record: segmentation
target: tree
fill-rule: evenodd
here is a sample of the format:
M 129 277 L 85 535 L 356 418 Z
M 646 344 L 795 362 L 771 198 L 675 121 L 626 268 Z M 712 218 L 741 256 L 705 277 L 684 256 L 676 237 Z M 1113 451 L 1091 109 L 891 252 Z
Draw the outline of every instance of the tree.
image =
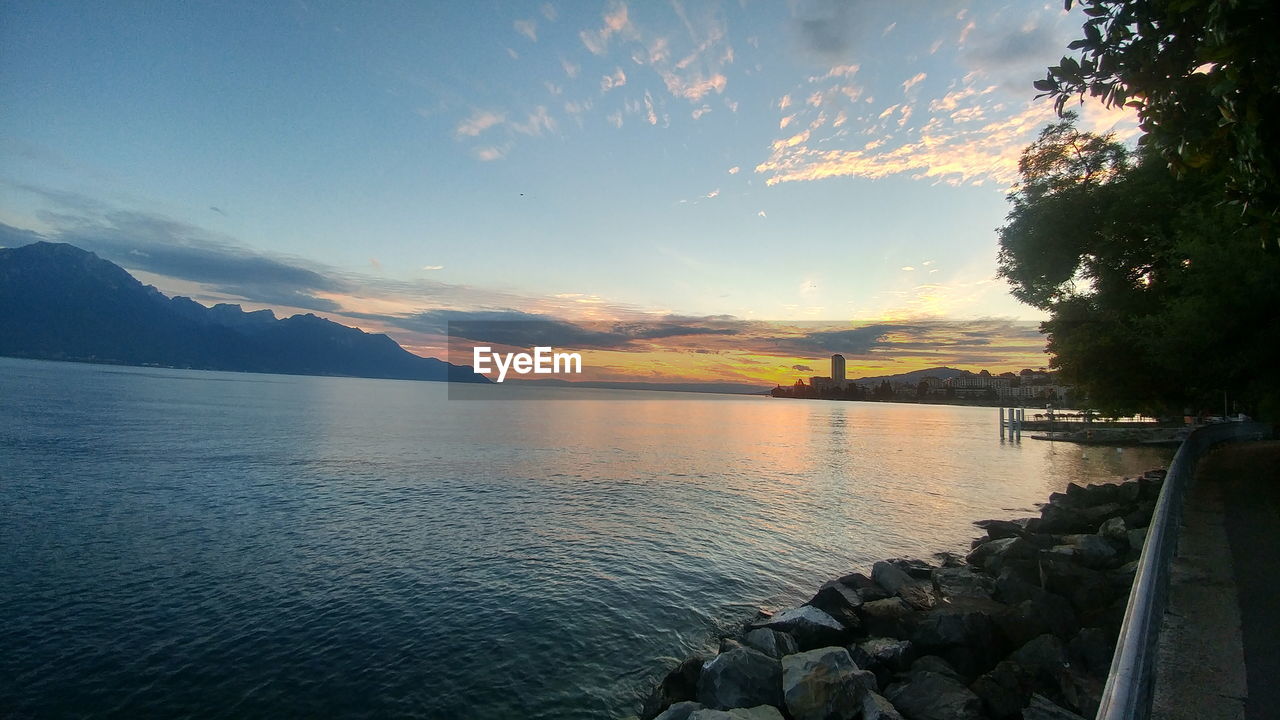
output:
M 1179 177 L 1197 173 L 1222 174 L 1218 196 L 1239 207 L 1237 216 L 1224 215 L 1222 219 L 1272 250 L 1277 247 L 1277 221 L 1280 217 L 1280 146 L 1275 141 L 1280 103 L 1280 55 L 1275 48 L 1280 6 L 1272 0 L 1081 0 L 1080 5 L 1088 19 L 1083 26 L 1084 37 L 1071 43 L 1068 48 L 1080 51 L 1077 57 L 1063 57 L 1035 87 L 1054 99 L 1060 115 L 1070 99 L 1089 94 L 1110 107 L 1129 106 L 1136 109 L 1144 135 L 1139 142 L 1150 146 Z M 1065 0 L 1068 11 L 1076 0 Z
M 1234 211 L 1212 199 L 1225 181 L 1220 173 L 1199 173 L 1179 180 L 1167 172 L 1162 158 L 1148 145 L 1133 156 L 1111 138 L 1076 130 L 1074 114 L 1066 113 L 1063 120 L 1046 128 L 1024 152 L 1019 165 L 1021 181 L 1010 196 L 1011 209 L 1000 234 L 999 274 L 1011 282 L 1014 296 L 1051 314 L 1041 328 L 1048 336 L 1048 350 L 1065 380 L 1086 390 L 1091 404 L 1110 413 L 1180 414 L 1185 407 L 1220 407 L 1223 391 L 1271 415 L 1280 409 L 1280 393 L 1270 371 L 1280 336 L 1274 309 L 1280 301 L 1280 257 L 1239 243 L 1230 230 Z

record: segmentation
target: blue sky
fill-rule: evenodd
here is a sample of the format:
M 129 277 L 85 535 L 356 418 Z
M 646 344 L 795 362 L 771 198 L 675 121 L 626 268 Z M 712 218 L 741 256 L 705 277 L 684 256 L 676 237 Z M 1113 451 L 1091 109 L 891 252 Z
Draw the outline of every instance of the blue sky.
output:
M 591 320 L 665 314 L 784 320 L 1039 318 L 994 280 L 996 241 L 1019 152 L 1054 115 L 1030 87 L 1078 34 L 1081 20 L 1055 3 L 1004 2 L 607 2 L 448 3 L 5 3 L 0 31 L 0 222 L 8 227 L 0 245 L 37 237 L 75 242 L 119 263 L 166 292 L 291 312 L 312 311 L 389 334 L 428 353 L 435 344 L 401 319 L 437 310 L 509 310 Z M 1130 119 L 1086 106 L 1084 126 L 1134 136 Z

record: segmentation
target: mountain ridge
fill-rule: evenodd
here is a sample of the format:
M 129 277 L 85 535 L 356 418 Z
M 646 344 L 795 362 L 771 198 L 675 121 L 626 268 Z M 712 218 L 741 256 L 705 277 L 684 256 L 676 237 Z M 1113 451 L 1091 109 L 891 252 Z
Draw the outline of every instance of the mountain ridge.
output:
M 464 382 L 489 382 L 470 368 L 412 354 L 386 335 L 369 333 L 307 313 L 278 319 L 271 310 L 246 312 L 238 305 L 223 303 L 208 307 L 184 296 L 168 297 L 152 286 L 144 285 L 124 269 L 74 245 L 41 241 L 13 248 L 0 248 L 0 355 L 44 359 L 266 373 Z

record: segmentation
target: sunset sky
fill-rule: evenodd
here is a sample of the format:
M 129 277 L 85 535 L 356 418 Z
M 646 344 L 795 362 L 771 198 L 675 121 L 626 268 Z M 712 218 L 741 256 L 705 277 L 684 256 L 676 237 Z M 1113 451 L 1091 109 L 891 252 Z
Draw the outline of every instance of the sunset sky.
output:
M 113 261 L 167 293 L 289 313 L 310 312 L 391 336 L 415 352 L 443 356 L 442 321 L 480 317 L 617 324 L 621 341 L 600 351 L 599 377 L 780 381 L 804 374 L 795 365 L 824 363 L 832 347 L 748 342 L 805 320 L 865 331 L 848 349 L 851 376 L 947 364 L 1004 370 L 1045 364 L 1027 323 L 1041 316 L 1013 300 L 996 276 L 996 241 L 1019 152 L 1054 115 L 1030 86 L 1080 32 L 1082 17 L 1053 2 L 687 2 L 333 3 L 298 1 L 230 4 L 8 2 L 0 14 L 0 246 L 42 239 L 71 242 Z M 1085 105 L 1082 126 L 1134 138 L 1132 119 Z M 668 335 L 624 330 L 651 325 L 707 328 L 717 322 L 739 323 L 735 332 Z

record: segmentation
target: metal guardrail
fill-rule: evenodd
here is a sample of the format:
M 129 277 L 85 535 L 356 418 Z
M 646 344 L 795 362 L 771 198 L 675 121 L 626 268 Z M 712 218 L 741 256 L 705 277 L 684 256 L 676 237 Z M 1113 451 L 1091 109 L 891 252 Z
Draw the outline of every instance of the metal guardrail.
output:
M 1178 449 L 1165 477 L 1139 560 L 1110 670 L 1096 720 L 1144 720 L 1150 716 L 1158 635 L 1166 606 L 1171 564 L 1175 552 L 1183 505 L 1194 475 L 1195 466 L 1205 451 L 1215 445 L 1226 442 L 1261 439 L 1271 435 L 1271 426 L 1250 422 L 1235 422 L 1206 426 L 1192 432 Z

